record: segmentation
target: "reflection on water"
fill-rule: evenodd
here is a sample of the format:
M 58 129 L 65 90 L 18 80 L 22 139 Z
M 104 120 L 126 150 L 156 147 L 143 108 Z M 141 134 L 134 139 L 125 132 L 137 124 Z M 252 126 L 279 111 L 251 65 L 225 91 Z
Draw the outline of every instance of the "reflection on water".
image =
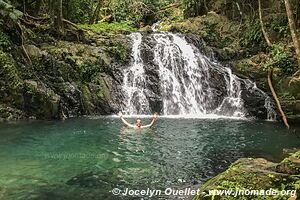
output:
M 164 189 L 168 187 L 181 187 L 187 185 L 199 184 L 223 170 L 231 163 L 240 157 L 251 156 L 262 156 L 274 160 L 280 159 L 283 148 L 300 147 L 300 140 L 294 135 L 287 132 L 281 124 L 266 122 L 241 121 L 226 119 L 159 119 L 153 128 L 140 130 L 126 129 L 117 118 L 101 118 L 99 119 L 80 119 L 61 122 L 32 122 L 4 123 L 0 124 L 0 199 L 67 199 L 119 199 L 108 192 L 117 187 L 121 189 L 130 188 L 142 189 L 147 188 Z

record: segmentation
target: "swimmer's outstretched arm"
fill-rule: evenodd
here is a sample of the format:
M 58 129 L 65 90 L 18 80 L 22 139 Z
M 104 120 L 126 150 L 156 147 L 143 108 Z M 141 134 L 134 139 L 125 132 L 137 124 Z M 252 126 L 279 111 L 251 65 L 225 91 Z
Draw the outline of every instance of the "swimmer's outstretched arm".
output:
M 150 124 L 140 127 L 142 128 L 148 128 L 152 126 L 153 126 L 154 122 L 155 122 L 157 117 L 157 113 L 156 112 L 153 114 L 153 118 L 151 122 L 150 123 Z
M 122 112 L 119 112 L 118 115 L 121 119 L 124 124 L 130 127 L 135 127 L 135 126 L 126 121 L 123 117 L 123 116 Z

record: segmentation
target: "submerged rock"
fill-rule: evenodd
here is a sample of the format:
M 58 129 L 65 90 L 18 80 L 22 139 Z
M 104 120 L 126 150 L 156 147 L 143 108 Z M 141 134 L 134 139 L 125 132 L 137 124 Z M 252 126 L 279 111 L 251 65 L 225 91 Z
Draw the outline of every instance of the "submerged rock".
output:
M 77 185 L 81 187 L 103 187 L 103 185 L 109 185 L 111 181 L 110 178 L 112 177 L 108 176 L 102 176 L 96 173 L 90 172 L 89 173 L 85 173 L 72 178 L 66 182 L 66 184 L 71 185 Z

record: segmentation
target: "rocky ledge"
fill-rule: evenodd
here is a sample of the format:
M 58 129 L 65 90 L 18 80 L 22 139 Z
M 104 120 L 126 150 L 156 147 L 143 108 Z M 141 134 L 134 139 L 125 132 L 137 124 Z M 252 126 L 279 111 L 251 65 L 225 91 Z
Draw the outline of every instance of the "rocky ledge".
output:
M 220 199 L 224 200 L 235 199 L 285 199 L 293 200 L 300 196 L 300 149 L 294 153 L 290 153 L 289 156 L 279 163 L 274 163 L 261 158 L 242 158 L 233 163 L 227 170 L 208 181 L 200 187 L 200 195 L 194 197 L 193 200 L 197 200 Z M 287 190 L 295 190 L 297 191 L 296 196 L 242 196 L 235 197 L 231 196 L 209 196 L 209 190 L 230 190 L 234 191 L 241 190 L 270 190 L 270 188 L 278 191 Z
M 4 49 L 0 48 L 0 97 L 0 120 L 29 119 L 57 119 L 85 115 L 104 115 L 113 113 L 119 106 L 117 101 L 120 93 L 115 91 L 120 84 L 120 80 L 122 80 L 121 68 L 129 63 L 130 47 L 126 35 L 102 36 L 92 33 L 84 37 L 86 38 L 82 41 L 75 41 L 57 40 L 52 38 L 43 42 L 28 41 L 23 47 L 17 45 L 13 45 Z M 28 54 L 26 57 L 24 51 Z

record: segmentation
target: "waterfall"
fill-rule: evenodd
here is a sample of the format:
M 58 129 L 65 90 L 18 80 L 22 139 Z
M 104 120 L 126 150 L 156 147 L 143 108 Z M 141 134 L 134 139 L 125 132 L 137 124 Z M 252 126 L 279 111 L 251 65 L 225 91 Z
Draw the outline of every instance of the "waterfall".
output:
M 138 33 L 137 33 L 130 35 L 130 37 L 134 42 L 133 42 L 132 51 L 133 63 L 131 67 L 125 70 L 124 75 L 124 83 L 123 87 L 127 97 L 127 101 L 126 106 L 127 104 L 126 113 L 129 114 L 133 114 L 144 113 L 148 111 L 149 107 L 148 101 L 144 93 L 145 87 L 145 82 L 144 67 L 143 62 L 141 58 L 141 54 L 139 49 L 140 45 L 142 42 L 142 35 Z
M 251 81 L 242 79 L 233 74 L 230 68 L 225 67 L 204 54 L 201 50 L 186 40 L 184 35 L 163 32 L 150 34 L 133 33 L 129 36 L 132 42 L 132 62 L 124 71 L 123 89 L 125 105 L 123 109 L 127 115 L 138 115 L 149 114 L 155 111 L 159 112 L 164 115 L 199 116 L 209 116 L 214 115 L 218 116 L 245 117 L 251 116 L 245 105 L 245 99 L 243 96 L 251 98 L 253 94 L 264 99 L 263 106 L 267 115 L 265 118 L 273 118 L 275 114 L 269 97 Z M 251 94 L 247 94 L 250 90 Z

